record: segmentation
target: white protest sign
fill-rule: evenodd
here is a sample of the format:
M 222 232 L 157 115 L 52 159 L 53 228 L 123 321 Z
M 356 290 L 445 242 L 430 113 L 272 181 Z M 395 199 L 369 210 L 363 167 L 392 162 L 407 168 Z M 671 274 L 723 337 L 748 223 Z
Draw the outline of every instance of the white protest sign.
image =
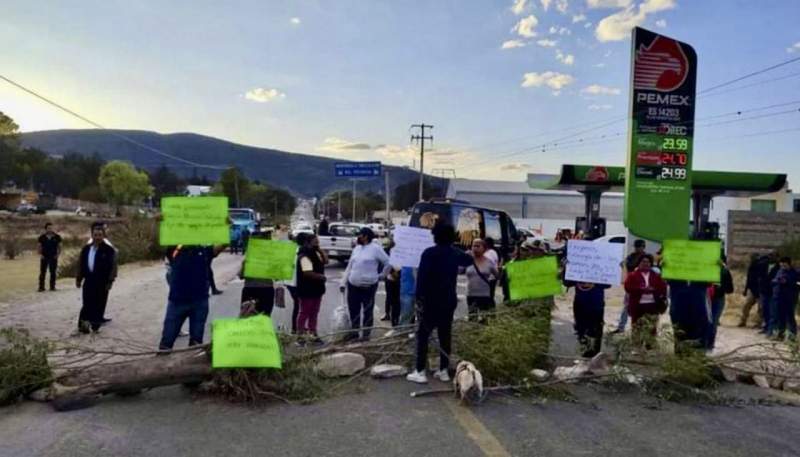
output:
M 426 229 L 404 226 L 397 226 L 393 233 L 394 241 L 395 245 L 391 251 L 390 256 L 390 262 L 393 267 L 411 267 L 415 268 L 419 267 L 420 259 L 424 250 L 434 245 L 433 237 L 431 231 Z
M 620 243 L 596 242 L 580 240 L 569 240 L 567 250 L 567 265 L 565 278 L 570 281 L 593 283 L 600 284 L 617 285 L 621 283 L 621 264 L 623 257 L 624 245 Z

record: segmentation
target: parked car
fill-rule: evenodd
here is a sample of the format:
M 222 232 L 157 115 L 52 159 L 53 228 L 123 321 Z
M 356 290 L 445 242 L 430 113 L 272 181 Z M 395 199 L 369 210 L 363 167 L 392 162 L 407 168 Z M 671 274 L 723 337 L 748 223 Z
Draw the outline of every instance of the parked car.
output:
M 615 235 L 606 235 L 602 237 L 592 240 L 594 242 L 602 242 L 613 243 L 626 244 L 626 235 L 622 234 L 617 234 Z
M 28 214 L 32 214 L 37 212 L 37 208 L 35 205 L 28 203 L 21 203 L 16 207 L 15 211 L 20 214 L 26 215 Z
M 247 239 L 254 233 L 258 232 L 259 228 L 259 223 L 256 212 L 252 209 L 248 208 L 229 208 L 229 216 L 231 220 L 230 230 L 231 250 L 235 252 L 243 249 Z
M 382 238 L 387 236 L 388 235 L 388 231 L 383 224 L 377 223 L 371 223 L 365 225 L 370 228 L 375 234 L 377 237 L 381 237 Z
M 355 246 L 358 233 L 365 225 L 350 223 L 334 223 L 329 225 L 329 236 L 318 236 L 319 240 L 320 248 L 327 254 L 329 258 L 344 262 L 348 261 Z
M 310 225 L 305 223 L 301 223 L 296 225 L 291 231 L 289 235 L 292 240 L 296 238 L 299 234 L 303 233 L 310 234 L 314 234 L 314 230 Z
M 512 254 L 515 246 L 519 239 L 519 235 L 511 217 L 504 211 L 475 206 L 466 201 L 445 199 L 416 203 L 412 210 L 409 225 L 413 227 L 431 228 L 439 221 L 446 221 L 455 227 L 458 239 L 456 243 L 465 249 L 469 249 L 474 239 L 491 237 L 495 242 L 495 247 L 501 257 L 507 260 Z

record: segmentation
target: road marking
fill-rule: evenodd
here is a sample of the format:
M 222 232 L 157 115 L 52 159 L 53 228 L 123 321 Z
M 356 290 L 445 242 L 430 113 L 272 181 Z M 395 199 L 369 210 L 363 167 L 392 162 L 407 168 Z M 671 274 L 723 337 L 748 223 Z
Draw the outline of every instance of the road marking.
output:
M 468 437 L 480 448 L 484 455 L 491 457 L 510 457 L 511 455 L 503 446 L 500 442 L 483 424 L 471 411 L 468 407 L 463 407 L 459 405 L 451 399 L 443 399 L 443 400 L 463 429 L 467 432 Z

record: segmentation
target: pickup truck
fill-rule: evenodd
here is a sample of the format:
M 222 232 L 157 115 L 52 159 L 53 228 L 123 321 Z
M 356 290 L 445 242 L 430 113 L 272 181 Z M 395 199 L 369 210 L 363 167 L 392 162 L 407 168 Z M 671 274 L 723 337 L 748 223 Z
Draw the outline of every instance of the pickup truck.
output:
M 357 236 L 363 225 L 359 224 L 339 223 L 334 223 L 329 226 L 330 236 L 319 236 L 320 249 L 324 251 L 330 259 L 334 259 L 343 263 L 348 261 L 355 245 Z

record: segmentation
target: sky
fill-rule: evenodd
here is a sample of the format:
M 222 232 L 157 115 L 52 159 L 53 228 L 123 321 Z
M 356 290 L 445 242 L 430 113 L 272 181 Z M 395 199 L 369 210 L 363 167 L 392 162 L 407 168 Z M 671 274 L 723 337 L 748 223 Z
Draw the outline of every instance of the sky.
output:
M 0 0 L 0 42 L 0 74 L 36 91 L 108 128 L 198 133 L 250 145 L 352 160 L 379 160 L 387 164 L 411 166 L 418 162 L 418 145 L 410 143 L 411 124 L 433 124 L 433 145 L 426 145 L 426 171 L 462 178 L 523 180 L 528 173 L 556 173 L 564 163 L 624 165 L 627 148 L 631 27 L 637 25 L 691 44 L 698 53 L 698 91 L 800 56 L 800 0 L 599 0 L 415 1 L 323 0 L 214 2 L 205 0 L 77 1 Z M 800 60 L 714 91 L 697 99 L 694 168 L 789 173 L 790 182 L 800 182 Z M 15 119 L 23 131 L 92 127 L 0 80 L 0 110 Z

